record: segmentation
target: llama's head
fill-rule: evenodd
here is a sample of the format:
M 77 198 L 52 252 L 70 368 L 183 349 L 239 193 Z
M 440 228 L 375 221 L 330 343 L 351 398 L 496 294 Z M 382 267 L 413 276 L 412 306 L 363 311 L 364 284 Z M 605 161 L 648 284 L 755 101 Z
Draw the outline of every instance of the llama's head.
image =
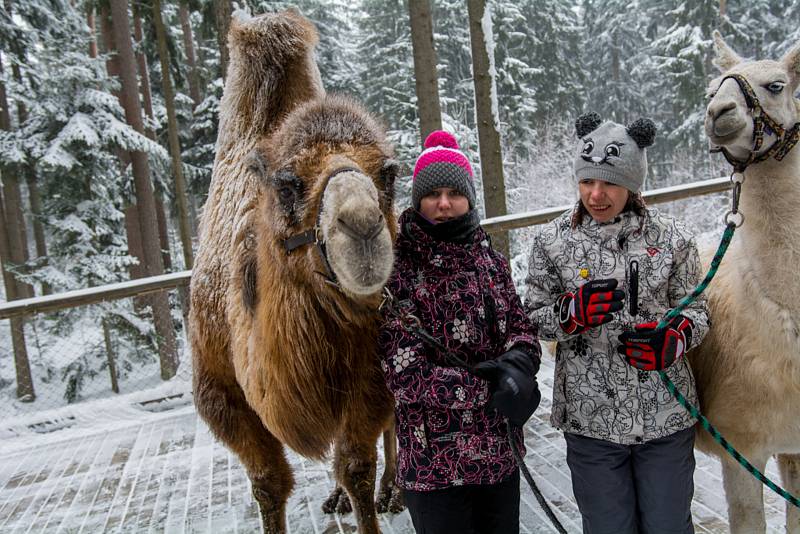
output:
M 708 90 L 709 101 L 705 118 L 706 133 L 714 147 L 723 148 L 736 160 L 747 161 L 750 157 L 765 154 L 781 137 L 781 129 L 790 130 L 800 119 L 800 103 L 794 96 L 800 82 L 800 43 L 779 60 L 745 61 L 725 43 L 720 34 L 714 31 L 716 51 L 715 63 L 723 74 L 710 82 Z M 765 115 L 763 134 L 757 135 L 755 118 Z M 755 98 L 764 112 L 760 113 L 754 108 Z M 761 143 L 756 139 L 763 137 Z
M 358 300 L 376 295 L 388 280 L 394 261 L 392 243 L 397 229 L 392 205 L 394 183 L 398 169 L 380 126 L 358 105 L 346 98 L 329 96 L 300 106 L 289 115 L 275 134 L 260 144 L 251 157 L 251 170 L 259 175 L 263 193 L 257 215 L 267 232 L 265 246 L 273 247 L 272 257 L 280 257 L 286 274 L 302 286 L 325 292 L 342 290 L 348 297 Z

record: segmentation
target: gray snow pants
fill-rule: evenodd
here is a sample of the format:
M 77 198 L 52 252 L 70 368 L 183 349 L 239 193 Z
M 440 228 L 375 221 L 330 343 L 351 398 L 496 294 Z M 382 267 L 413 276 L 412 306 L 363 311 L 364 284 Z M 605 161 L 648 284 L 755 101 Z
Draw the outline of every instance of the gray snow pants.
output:
M 693 495 L 693 476 L 695 461 L 693 448 L 696 431 L 693 427 L 666 437 L 635 445 L 622 445 L 607 441 L 566 433 L 567 451 L 567 462 L 570 469 L 575 497 L 582 516 L 584 534 L 688 534 L 694 533 L 690 507 Z

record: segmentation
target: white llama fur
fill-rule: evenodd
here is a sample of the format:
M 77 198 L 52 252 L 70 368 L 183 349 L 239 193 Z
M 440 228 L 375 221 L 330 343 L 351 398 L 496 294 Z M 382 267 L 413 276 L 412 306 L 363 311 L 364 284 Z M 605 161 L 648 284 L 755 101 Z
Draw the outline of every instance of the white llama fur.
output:
M 746 168 L 740 207 L 747 220 L 738 230 L 717 275 L 708 290 L 712 328 L 702 344 L 690 354 L 703 413 L 737 449 L 762 471 L 770 457 L 776 455 L 784 488 L 796 496 L 800 495 L 800 326 L 800 278 L 796 272 L 800 263 L 800 144 L 779 161 L 772 158 Z M 800 82 L 800 44 L 778 61 L 744 61 L 714 32 L 718 67 L 726 74 L 743 74 L 755 91 L 766 113 L 788 129 L 800 120 L 800 103 L 793 96 Z M 753 120 L 737 84 L 730 78 L 720 87 L 721 76 L 710 83 L 705 130 L 713 144 L 727 148 L 736 159 L 745 159 L 752 148 Z M 762 485 L 699 428 L 697 447 L 721 457 L 730 526 L 733 534 L 766 532 Z M 800 509 L 787 503 L 786 532 L 800 534 Z M 766 88 L 777 80 L 786 84 L 781 94 L 773 94 Z M 769 148 L 776 138 L 766 134 L 761 152 Z M 704 263 L 708 266 L 712 251 L 706 251 Z

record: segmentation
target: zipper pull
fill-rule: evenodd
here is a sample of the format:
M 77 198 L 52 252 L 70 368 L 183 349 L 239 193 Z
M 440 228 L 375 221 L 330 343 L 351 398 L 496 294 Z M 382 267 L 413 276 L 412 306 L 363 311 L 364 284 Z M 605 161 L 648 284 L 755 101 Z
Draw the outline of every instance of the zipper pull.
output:
M 638 293 L 639 271 L 638 260 L 631 260 L 629 267 L 629 278 L 628 282 L 629 288 L 629 309 L 630 315 L 635 317 L 638 313 Z

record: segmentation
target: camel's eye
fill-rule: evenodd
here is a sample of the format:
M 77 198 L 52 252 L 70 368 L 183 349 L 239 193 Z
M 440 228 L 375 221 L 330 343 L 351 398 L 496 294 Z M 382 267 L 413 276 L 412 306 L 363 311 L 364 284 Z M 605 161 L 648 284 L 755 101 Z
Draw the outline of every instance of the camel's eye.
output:
M 765 86 L 767 90 L 774 94 L 778 94 L 782 92 L 786 84 L 781 81 L 775 81 Z
M 607 145 L 605 149 L 605 152 L 607 156 L 619 157 L 620 155 L 620 148 L 621 144 L 612 143 L 608 145 Z
M 594 149 L 594 145 L 593 141 L 590 140 L 585 142 L 583 149 L 583 154 L 590 154 Z
M 278 190 L 278 194 L 282 202 L 289 202 L 293 200 L 295 193 L 293 188 L 288 186 L 284 186 Z

